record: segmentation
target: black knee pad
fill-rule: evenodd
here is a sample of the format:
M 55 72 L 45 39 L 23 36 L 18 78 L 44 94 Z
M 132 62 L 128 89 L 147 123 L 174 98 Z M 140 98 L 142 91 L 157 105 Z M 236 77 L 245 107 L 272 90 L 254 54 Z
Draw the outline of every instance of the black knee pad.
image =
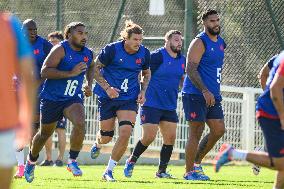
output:
M 102 136 L 106 136 L 113 137 L 114 135 L 114 130 L 110 131 L 106 131 L 100 130 L 101 137 Z
M 130 121 L 120 121 L 119 124 L 119 126 L 128 125 L 130 125 L 133 129 L 135 124 L 136 123 L 134 123 Z

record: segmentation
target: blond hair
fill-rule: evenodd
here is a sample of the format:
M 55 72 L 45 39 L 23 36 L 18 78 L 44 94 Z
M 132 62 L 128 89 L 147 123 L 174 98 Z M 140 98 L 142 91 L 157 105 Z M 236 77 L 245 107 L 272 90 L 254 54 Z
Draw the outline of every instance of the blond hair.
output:
M 125 22 L 125 26 L 123 30 L 120 33 L 121 38 L 125 40 L 125 39 L 129 39 L 133 33 L 136 34 L 143 34 L 144 32 L 142 28 L 142 27 L 130 20 L 126 20 Z

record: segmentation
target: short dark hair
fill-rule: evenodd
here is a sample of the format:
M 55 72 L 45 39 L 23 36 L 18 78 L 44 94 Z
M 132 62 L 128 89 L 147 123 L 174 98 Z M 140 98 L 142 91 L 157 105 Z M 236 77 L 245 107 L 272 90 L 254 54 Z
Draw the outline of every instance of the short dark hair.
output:
M 122 39 L 129 39 L 133 33 L 136 34 L 143 34 L 144 32 L 142 28 L 142 27 L 130 20 L 126 20 L 125 22 L 125 26 L 123 30 L 121 31 L 120 35 Z
M 61 31 L 55 31 L 48 34 L 48 39 L 52 38 L 56 38 L 60 40 L 61 41 L 65 40 L 64 39 L 64 37 Z
M 181 35 L 183 34 L 179 31 L 177 30 L 171 30 L 169 31 L 165 34 L 165 39 L 166 41 L 172 38 L 172 35 L 176 34 Z
M 64 31 L 64 38 L 67 39 L 68 39 L 68 34 L 70 33 L 75 29 L 80 26 L 86 27 L 85 26 L 85 24 L 81 22 L 73 22 L 69 23 L 65 28 Z
M 218 12 L 216 10 L 212 9 L 209 9 L 205 11 L 202 15 L 202 21 L 206 20 L 210 14 L 211 15 L 217 14 L 218 16 Z

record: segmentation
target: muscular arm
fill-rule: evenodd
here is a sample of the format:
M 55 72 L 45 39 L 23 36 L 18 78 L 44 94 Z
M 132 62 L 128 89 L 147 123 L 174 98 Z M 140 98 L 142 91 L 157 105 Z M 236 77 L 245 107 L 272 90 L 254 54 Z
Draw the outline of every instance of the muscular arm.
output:
M 270 95 L 275 108 L 276 108 L 277 111 L 280 118 L 280 119 L 284 119 L 284 105 L 283 96 L 284 80 L 284 76 L 280 75 L 277 72 L 271 84 L 270 89 Z
M 202 40 L 197 38 L 192 41 L 189 47 L 187 54 L 187 59 L 186 72 L 189 77 L 191 81 L 195 86 L 197 88 L 202 92 L 204 92 L 208 90 L 204 83 L 203 82 L 197 69 L 198 69 L 199 63 L 205 50 Z
M 58 79 L 71 77 L 73 76 L 71 71 L 61 71 L 57 69 L 57 67 L 61 60 L 65 55 L 65 54 L 64 50 L 62 46 L 59 46 L 53 49 L 52 50 L 45 60 L 41 70 L 41 77 L 45 79 Z
M 107 90 L 110 86 L 103 76 L 102 75 L 100 71 L 105 65 L 101 63 L 98 57 L 96 57 L 94 64 L 94 77 L 97 83 L 105 90 Z
M 259 82 L 260 84 L 262 89 L 264 90 L 266 86 L 266 82 L 269 75 L 269 72 L 270 70 L 268 66 L 268 63 L 266 63 L 261 69 L 261 70 L 258 75 Z
M 92 60 L 91 64 L 87 70 L 86 74 L 87 84 L 89 87 L 92 87 L 93 82 L 95 73 L 95 62 Z
M 144 92 L 145 93 L 147 89 L 149 82 L 151 78 L 151 73 L 150 69 L 145 69 L 147 70 L 142 70 L 142 77 L 141 88 L 141 92 Z

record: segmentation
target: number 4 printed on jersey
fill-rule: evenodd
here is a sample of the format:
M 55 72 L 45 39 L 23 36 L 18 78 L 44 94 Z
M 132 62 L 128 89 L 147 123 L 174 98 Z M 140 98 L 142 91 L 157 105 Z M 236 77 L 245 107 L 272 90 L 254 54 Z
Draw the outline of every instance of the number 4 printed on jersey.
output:
M 127 92 L 128 88 L 128 79 L 126 79 L 128 78 L 124 79 L 123 83 L 122 83 L 120 88 L 125 92 Z

